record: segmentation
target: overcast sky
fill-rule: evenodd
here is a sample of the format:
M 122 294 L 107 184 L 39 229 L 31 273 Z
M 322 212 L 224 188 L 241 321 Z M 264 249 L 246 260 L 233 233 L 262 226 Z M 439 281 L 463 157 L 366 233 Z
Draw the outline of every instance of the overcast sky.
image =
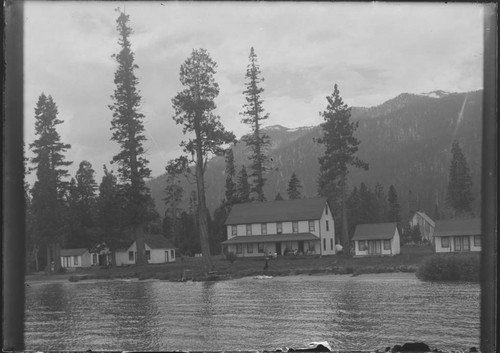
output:
M 153 177 L 162 174 L 167 161 L 180 155 L 179 143 L 182 138 L 182 127 L 174 124 L 171 100 L 182 87 L 179 81 L 179 67 L 195 48 L 206 48 L 218 65 L 216 80 L 220 86 L 220 94 L 216 101 L 222 123 L 238 137 L 250 131 L 241 121 L 245 75 L 250 47 L 254 46 L 264 79 L 264 109 L 271 115 L 264 125 L 279 124 L 289 128 L 321 124 L 319 112 L 326 107 L 326 96 L 332 92 L 334 83 L 339 85 L 341 96 L 349 106 L 375 106 L 404 92 L 419 93 L 437 90 L 464 92 L 482 88 L 483 33 L 483 10 L 480 4 L 408 4 L 301 2 L 278 3 L 208 2 L 63 2 L 27 1 L 25 8 L 25 138 L 28 145 L 34 140 L 34 108 L 42 92 L 53 97 L 59 109 L 59 118 L 65 122 L 57 127 L 63 142 L 72 144 L 66 158 L 74 162 L 69 172 L 73 176 L 81 160 L 88 160 L 96 170 L 98 184 L 102 175 L 102 164 L 109 164 L 118 147 L 110 138 L 111 112 L 108 107 L 115 87 L 113 81 L 117 64 L 111 56 L 119 51 L 115 8 L 119 7 L 130 15 L 130 25 L 134 31 L 131 40 L 138 71 L 147 141 L 146 146 Z

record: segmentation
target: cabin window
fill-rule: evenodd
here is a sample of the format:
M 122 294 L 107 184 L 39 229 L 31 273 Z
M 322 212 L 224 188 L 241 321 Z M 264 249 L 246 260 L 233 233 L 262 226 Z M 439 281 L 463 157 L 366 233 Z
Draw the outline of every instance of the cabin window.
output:
M 323 250 L 326 251 L 326 240 L 327 239 L 323 238 Z
M 236 236 L 237 234 L 237 227 L 236 225 L 232 225 L 231 228 L 231 232 L 232 236 Z
M 391 250 L 391 244 L 390 240 L 384 240 L 383 242 L 384 250 Z
M 146 250 L 146 258 L 147 260 L 151 260 L 150 250 Z
M 171 250 L 171 259 L 175 259 L 175 251 L 173 250 Z
M 480 236 L 476 235 L 474 237 L 474 246 L 476 247 L 480 247 L 481 245 L 481 240 Z
M 261 226 L 261 234 L 263 235 L 267 235 L 267 225 L 266 223 L 262 223 Z
M 247 244 L 247 253 L 249 253 L 249 254 L 253 253 L 253 245 L 254 244 L 251 243 Z
M 367 250 L 367 246 L 366 241 L 362 240 L 364 241 L 359 241 L 358 243 L 359 251 L 365 251 Z
M 309 230 L 310 232 L 314 232 L 315 230 L 315 223 L 316 222 L 312 221 L 307 222 L 309 223 Z
M 133 251 L 129 251 L 129 261 L 134 261 L 134 253 Z
M 242 254 L 242 250 L 243 248 L 242 244 L 236 244 L 236 254 Z
M 294 233 L 298 233 L 298 223 L 299 222 L 295 221 L 293 222 L 292 223 L 292 232 Z
M 282 234 L 282 223 L 280 222 L 279 221 L 276 225 L 277 234 Z
M 258 243 L 258 253 L 264 253 L 264 243 Z
M 442 237 L 441 240 L 441 247 L 444 248 L 449 248 L 450 244 L 449 243 L 449 237 Z
M 326 221 L 326 231 L 329 231 L 329 221 Z
M 331 238 L 330 241 L 331 250 L 333 250 L 333 245 L 334 247 L 333 242 L 333 238 Z
M 74 256 L 74 265 L 78 265 L 78 256 Z
M 246 235 L 252 235 L 252 226 L 251 224 L 247 224 L 246 227 Z

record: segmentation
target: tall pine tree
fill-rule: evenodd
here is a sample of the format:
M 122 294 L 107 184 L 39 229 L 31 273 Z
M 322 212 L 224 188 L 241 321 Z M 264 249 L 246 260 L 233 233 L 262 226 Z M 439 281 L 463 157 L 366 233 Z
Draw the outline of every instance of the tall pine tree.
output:
M 146 263 L 145 255 L 144 236 L 145 223 L 149 220 L 151 212 L 150 207 L 152 202 L 149 190 L 145 184 L 145 178 L 149 178 L 151 171 L 147 166 L 149 161 L 144 157 L 145 153 L 143 143 L 146 139 L 144 132 L 144 116 L 140 111 L 141 97 L 137 88 L 139 82 L 134 70 L 139 68 L 134 62 L 134 54 L 131 49 L 130 35 L 134 32 L 128 24 L 130 16 L 120 11 L 117 21 L 117 28 L 119 35 L 118 45 L 122 48 L 118 54 L 113 55 L 119 65 L 116 72 L 114 81 L 116 88 L 112 97 L 114 103 L 108 107 L 113 111 L 113 118 L 111 122 L 112 140 L 117 142 L 121 149 L 119 153 L 113 157 L 112 163 L 118 164 L 118 171 L 121 183 L 120 188 L 124 198 L 126 217 L 130 229 L 136 241 L 137 251 L 136 265 Z
M 204 176 L 206 164 L 209 158 L 216 154 L 221 154 L 224 150 L 223 145 L 236 141 L 233 133 L 226 131 L 219 118 L 214 112 L 216 108 L 215 100 L 219 93 L 219 87 L 214 77 L 217 66 L 205 49 L 198 49 L 193 51 L 181 66 L 180 71 L 180 81 L 185 88 L 171 100 L 175 111 L 174 122 L 183 125 L 183 132 L 192 134 L 193 138 L 181 143 L 186 154 L 193 156 L 197 189 L 197 214 L 201 248 L 205 272 L 210 272 L 213 267 L 210 254 L 209 237 L 208 210 L 206 205 L 205 186 Z M 184 156 L 168 164 L 172 166 L 183 166 L 186 172 L 190 161 Z
M 60 258 L 60 247 L 67 234 L 67 228 L 62 215 L 66 214 L 66 209 L 64 198 L 68 188 L 68 182 L 63 179 L 69 175 L 66 167 L 73 163 L 65 160 L 64 154 L 71 146 L 62 142 L 55 127 L 64 122 L 57 118 L 58 110 L 53 98 L 42 93 L 39 98 L 35 110 L 35 132 L 37 139 L 29 146 L 35 156 L 30 161 L 34 165 L 33 169 L 36 170 L 37 180 L 34 184 L 32 192 L 33 197 L 32 202 L 33 227 L 37 241 L 46 247 L 47 271 L 53 270 L 49 263 L 54 262 L 54 270 L 58 271 L 61 265 Z
M 238 176 L 237 190 L 238 200 L 239 202 L 244 203 L 250 202 L 250 197 L 251 189 L 250 185 L 248 181 L 248 176 L 245 165 L 244 167 L 243 165 Z
M 401 208 L 400 204 L 398 200 L 398 196 L 395 187 L 391 184 L 388 191 L 387 202 L 388 200 L 388 211 L 387 220 L 390 222 L 396 222 L 399 224 L 401 221 Z
M 462 216 L 472 211 L 472 202 L 474 199 L 472 195 L 472 180 L 465 156 L 462 151 L 458 142 L 454 141 L 452 145 L 452 158 L 449 173 L 449 180 L 446 198 L 446 203 L 453 211 L 454 217 L 458 216 Z
M 341 220 L 342 230 L 342 236 L 341 238 L 345 248 L 348 248 L 349 243 L 346 200 L 347 202 L 347 176 L 349 167 L 361 168 L 367 170 L 369 165 L 354 155 L 358 150 L 359 140 L 354 137 L 354 133 L 358 127 L 358 122 L 350 122 L 350 108 L 342 101 L 337 84 L 335 84 L 333 93 L 326 98 L 328 102 L 326 110 L 320 113 L 324 120 L 321 125 L 323 132 L 323 137 L 316 139 L 318 143 L 324 145 L 324 155 L 318 159 L 320 166 L 318 181 L 319 194 L 334 199 L 340 195 L 340 207 L 341 217 L 337 218 Z
M 253 182 L 251 191 L 256 194 L 256 201 L 265 201 L 264 188 L 265 180 L 264 175 L 267 169 L 266 164 L 268 158 L 266 150 L 270 144 L 269 137 L 262 132 L 262 121 L 268 119 L 269 115 L 264 113 L 263 102 L 261 95 L 265 90 L 259 85 L 265 80 L 260 77 L 261 72 L 258 64 L 256 54 L 252 46 L 249 57 L 249 62 L 245 76 L 248 81 L 245 85 L 246 89 L 243 93 L 247 102 L 243 105 L 244 111 L 240 113 L 243 117 L 242 122 L 250 126 L 253 132 L 245 136 L 241 139 L 250 147 L 252 153 L 249 159 L 252 161 L 250 177 L 253 178 Z
M 300 182 L 295 173 L 292 173 L 292 175 L 290 179 L 288 184 L 287 191 L 289 199 L 300 199 L 302 196 L 300 189 L 302 189 L 302 184 L 301 186 Z
M 230 147 L 226 152 L 226 156 L 225 161 L 226 165 L 225 172 L 226 176 L 225 187 L 225 204 L 230 208 L 233 204 L 238 202 L 237 198 L 238 200 L 235 179 L 236 175 L 236 171 L 234 161 L 234 155 L 233 151 Z

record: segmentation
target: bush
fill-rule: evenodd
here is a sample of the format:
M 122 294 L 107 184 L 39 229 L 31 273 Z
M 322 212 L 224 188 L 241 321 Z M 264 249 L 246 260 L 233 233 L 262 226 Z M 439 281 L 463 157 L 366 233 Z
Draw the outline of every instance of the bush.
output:
M 426 281 L 471 281 L 475 282 L 479 281 L 480 265 L 479 254 L 437 254 L 424 259 L 416 273 L 417 278 Z

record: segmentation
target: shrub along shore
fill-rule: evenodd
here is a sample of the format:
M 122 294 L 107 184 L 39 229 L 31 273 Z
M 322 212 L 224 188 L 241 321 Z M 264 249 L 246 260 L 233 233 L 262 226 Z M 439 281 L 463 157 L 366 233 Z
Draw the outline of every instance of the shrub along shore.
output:
M 213 256 L 214 272 L 206 276 L 203 270 L 202 259 L 198 257 L 178 257 L 176 263 L 152 264 L 141 266 L 128 266 L 108 268 L 97 268 L 81 269 L 71 272 L 49 275 L 42 273 L 26 275 L 26 282 L 37 281 L 66 280 L 73 281 L 103 279 L 137 279 L 141 280 L 152 279 L 174 281 L 190 280 L 203 281 L 226 280 L 261 275 L 274 276 L 337 274 L 349 274 L 353 276 L 372 273 L 410 272 L 417 273 L 417 277 L 423 280 L 467 280 L 476 281 L 479 273 L 479 267 L 474 265 L 479 263 L 479 254 L 460 255 L 462 254 L 433 255 L 433 248 L 429 246 L 403 246 L 401 254 L 395 256 L 355 258 L 347 255 L 325 256 L 282 256 L 268 261 L 268 269 L 264 270 L 265 258 L 238 258 L 232 263 L 221 256 Z M 467 275 L 456 275 L 463 273 Z

